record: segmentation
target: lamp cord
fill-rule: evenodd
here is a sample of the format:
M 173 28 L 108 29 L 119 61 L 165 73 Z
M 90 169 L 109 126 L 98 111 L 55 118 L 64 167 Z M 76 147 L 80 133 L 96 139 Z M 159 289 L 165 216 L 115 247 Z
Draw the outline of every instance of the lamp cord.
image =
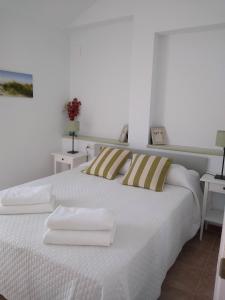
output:
M 74 142 L 75 136 L 75 132 L 73 132 L 72 137 L 72 150 L 74 153 Z
M 225 146 L 224 148 L 223 161 L 222 166 L 221 177 L 223 177 L 224 167 L 225 153 Z
M 89 158 L 89 154 L 88 149 L 89 151 L 90 147 L 88 144 L 86 147 L 86 158 L 88 163 Z

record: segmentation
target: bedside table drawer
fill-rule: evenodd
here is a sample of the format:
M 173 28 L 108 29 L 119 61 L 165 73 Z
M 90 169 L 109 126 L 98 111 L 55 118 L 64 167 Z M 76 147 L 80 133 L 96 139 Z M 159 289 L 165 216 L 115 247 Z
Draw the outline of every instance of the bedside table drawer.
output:
M 210 183 L 209 186 L 209 191 L 211 191 L 225 194 L 225 184 L 223 185 L 212 183 Z
M 67 163 L 70 164 L 71 162 L 71 158 L 63 155 L 56 155 L 55 158 L 56 161 L 61 162 Z

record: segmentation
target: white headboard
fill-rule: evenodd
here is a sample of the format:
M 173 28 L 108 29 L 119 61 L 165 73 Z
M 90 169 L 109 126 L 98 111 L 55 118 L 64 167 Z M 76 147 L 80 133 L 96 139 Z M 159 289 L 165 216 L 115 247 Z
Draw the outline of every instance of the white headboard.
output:
M 97 155 L 101 149 L 103 147 L 104 147 L 108 146 L 113 148 L 128 149 L 133 153 L 153 154 L 155 155 L 164 156 L 170 158 L 173 162 L 174 163 L 180 164 L 186 167 L 186 168 L 196 170 L 200 175 L 204 174 L 207 170 L 208 163 L 208 159 L 206 156 L 198 154 L 187 153 L 175 151 L 166 151 L 155 149 L 136 149 L 124 146 L 111 145 L 101 144 L 96 144 L 95 147 L 95 155 Z

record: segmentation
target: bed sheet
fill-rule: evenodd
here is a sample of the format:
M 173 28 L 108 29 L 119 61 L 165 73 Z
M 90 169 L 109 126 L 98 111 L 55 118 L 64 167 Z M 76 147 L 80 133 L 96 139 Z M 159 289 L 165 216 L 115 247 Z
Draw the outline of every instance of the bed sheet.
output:
M 82 173 L 80 167 L 72 170 L 28 183 L 28 185 L 36 185 L 48 183 L 52 184 L 57 203 L 62 205 L 86 207 L 103 207 L 112 209 L 115 214 L 117 229 L 113 245 L 109 247 L 68 246 L 44 245 L 42 240 L 45 229 L 44 224 L 48 214 L 44 214 L 0 216 L 0 293 L 10 300 L 26 300 L 30 299 L 51 300 L 73 299 L 80 300 L 154 300 L 159 297 L 162 283 L 167 271 L 174 262 L 182 247 L 197 231 L 196 215 L 200 215 L 198 206 L 192 192 L 184 187 L 165 185 L 164 192 L 160 193 L 135 187 L 123 186 L 119 177 L 112 181 Z

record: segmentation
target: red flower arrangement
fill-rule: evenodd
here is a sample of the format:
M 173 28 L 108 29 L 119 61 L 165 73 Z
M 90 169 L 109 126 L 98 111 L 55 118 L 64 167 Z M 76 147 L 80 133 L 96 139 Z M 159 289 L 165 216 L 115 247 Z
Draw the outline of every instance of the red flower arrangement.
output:
M 80 114 L 80 110 L 81 102 L 76 98 L 73 99 L 73 100 L 67 103 L 66 102 L 65 109 L 67 111 L 69 119 L 72 121 L 74 121 L 75 118 Z

